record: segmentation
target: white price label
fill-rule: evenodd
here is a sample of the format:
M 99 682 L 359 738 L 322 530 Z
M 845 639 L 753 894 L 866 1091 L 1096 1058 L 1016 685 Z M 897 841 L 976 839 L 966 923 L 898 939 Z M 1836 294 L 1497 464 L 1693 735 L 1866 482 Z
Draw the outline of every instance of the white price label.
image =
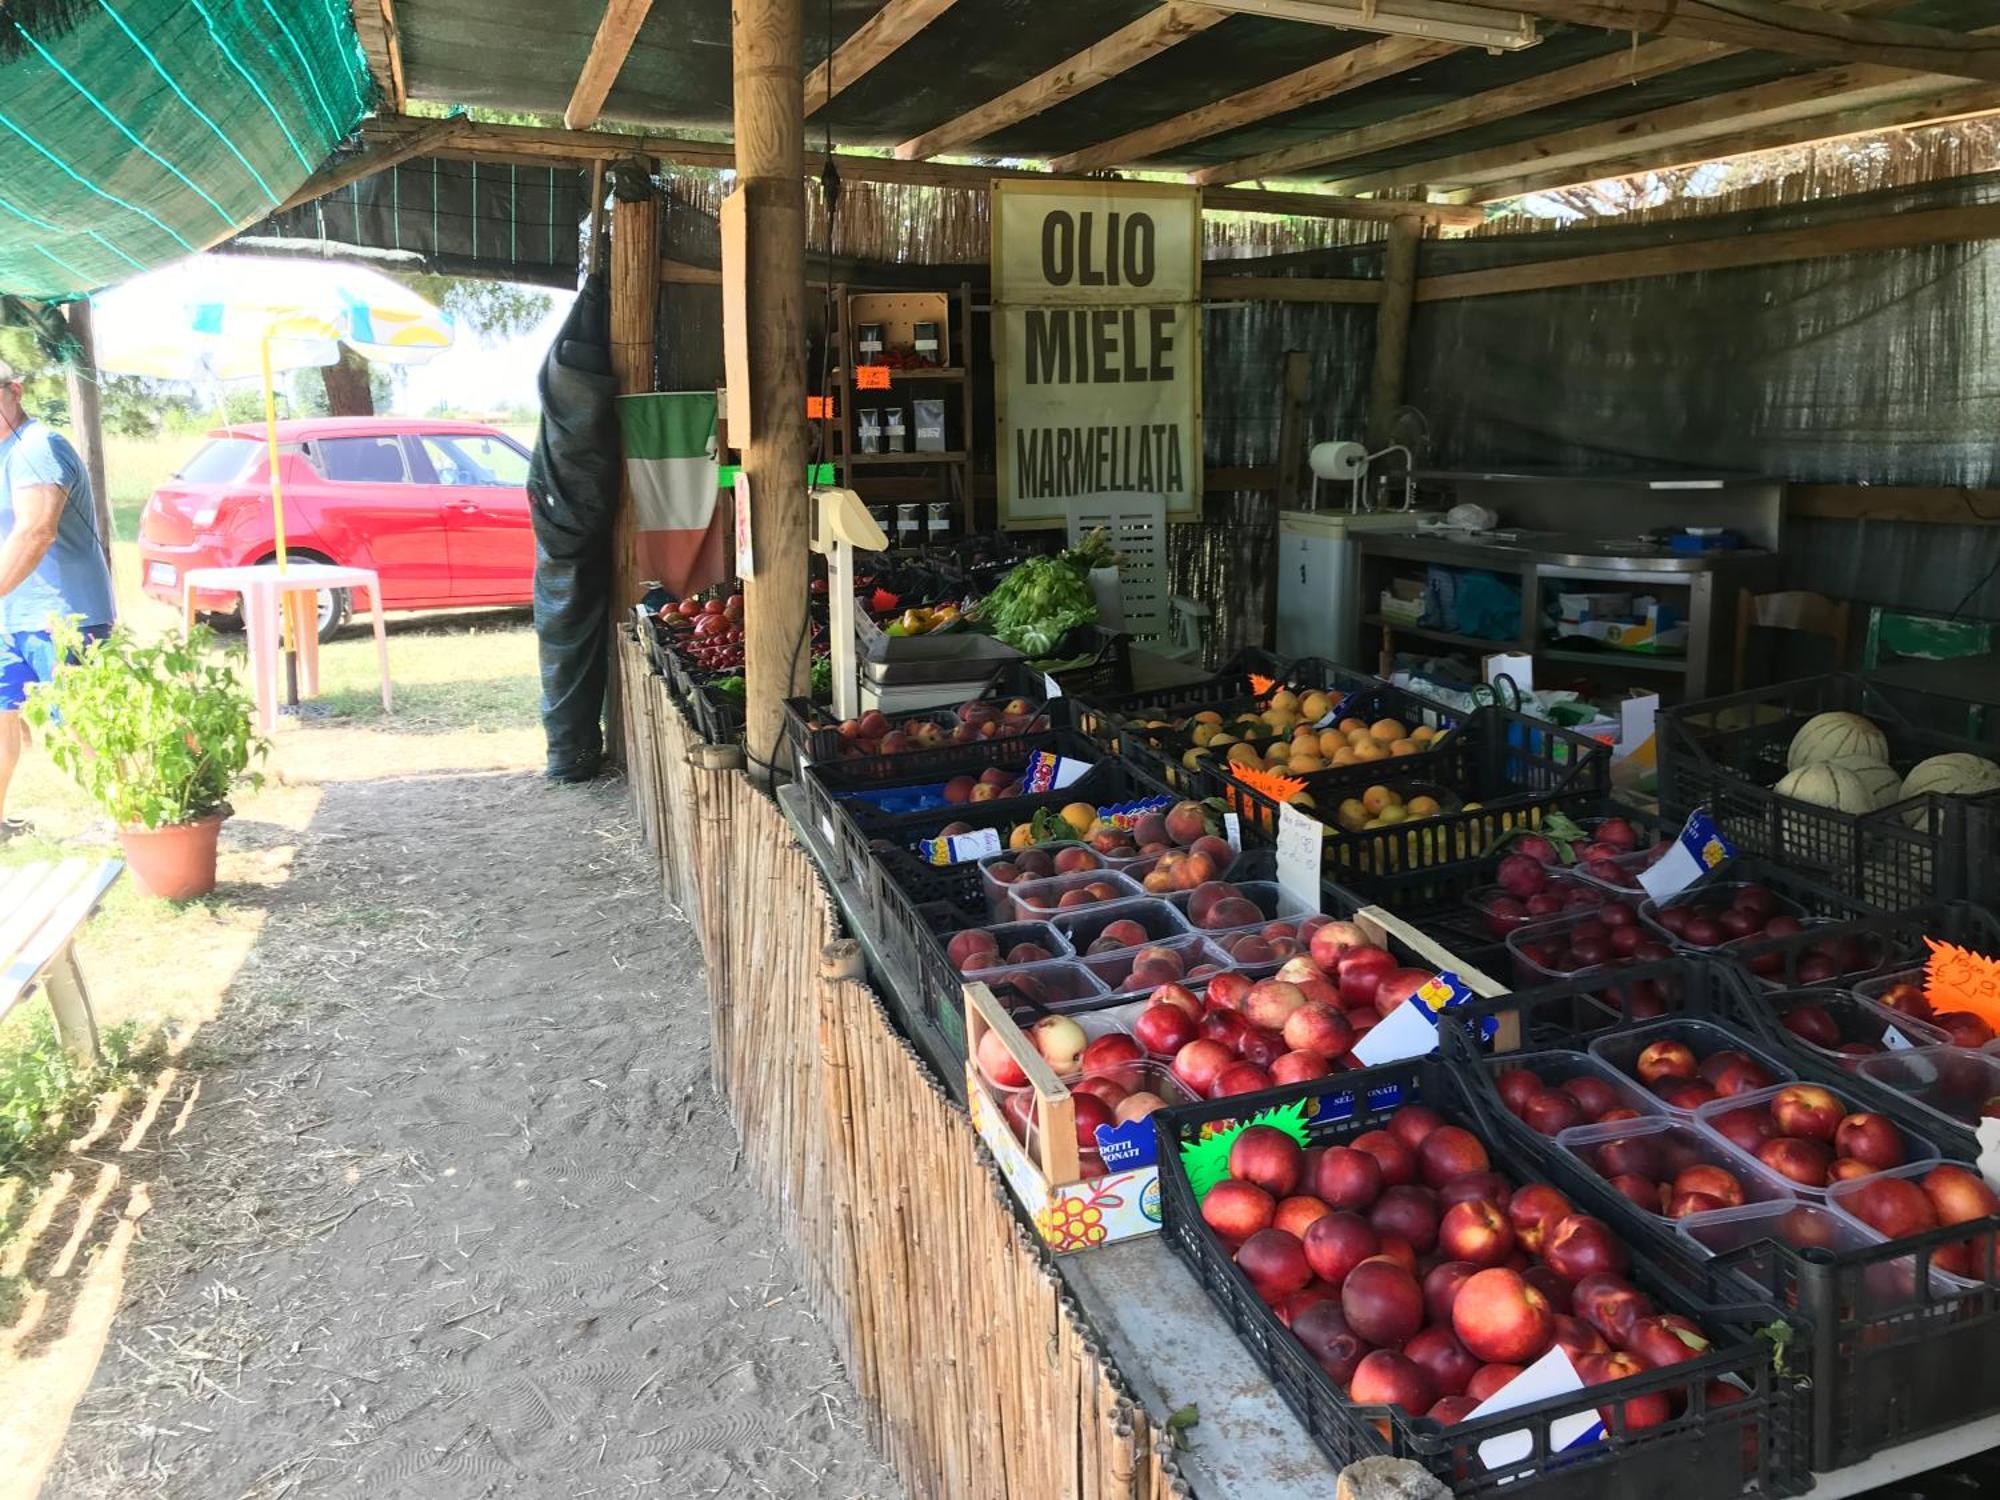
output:
M 1277 879 L 1282 888 L 1296 899 L 1317 911 L 1321 898 L 1320 881 L 1324 824 L 1287 802 L 1280 805 L 1276 844 Z
M 1044 674 L 1045 698 L 1052 700 L 1063 696 L 1061 685 L 1053 675 Z
M 1242 852 L 1240 816 L 1233 812 L 1226 812 L 1223 818 L 1226 841 L 1232 850 Z
M 1580 1391 L 1584 1384 L 1564 1350 L 1557 1345 L 1467 1415 L 1467 1422 Z M 1549 1444 L 1558 1452 L 1602 1439 L 1604 1428 L 1594 1411 L 1585 1411 L 1551 1421 L 1548 1428 Z M 1534 1437 L 1525 1429 L 1483 1441 L 1478 1450 L 1481 1461 L 1491 1469 L 1519 1462 L 1534 1450 Z
M 1437 1050 L 1439 1043 L 1439 1032 L 1436 1020 L 1427 1007 L 1413 999 L 1405 1001 L 1378 1024 L 1368 1030 L 1352 1050 L 1353 1058 L 1367 1068 L 1394 1062 L 1427 1055 Z
M 1990 1187 L 2000 1184 L 2000 1119 L 1982 1118 L 1975 1127 L 1978 1150 L 1976 1164 L 1983 1178 Z
M 1896 1027 L 1892 1025 L 1885 1029 L 1882 1039 L 1884 1046 L 1891 1051 L 1910 1050 L 1913 1046 L 1909 1039 Z

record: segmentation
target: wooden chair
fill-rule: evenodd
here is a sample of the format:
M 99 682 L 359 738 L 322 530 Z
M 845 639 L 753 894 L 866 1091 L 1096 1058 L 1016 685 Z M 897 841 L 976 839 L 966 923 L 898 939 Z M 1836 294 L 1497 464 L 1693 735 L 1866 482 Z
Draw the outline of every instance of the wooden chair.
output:
M 94 1065 L 99 1057 L 97 1028 L 87 992 L 72 948 L 78 934 L 124 866 L 118 859 L 98 861 L 76 859 L 58 865 L 33 864 L 0 871 L 0 1018 L 37 989 L 46 991 L 64 1047 L 83 1065 Z
M 1736 692 L 1745 689 L 1749 639 L 1751 628 L 1786 630 L 1824 637 L 1833 644 L 1834 655 L 1831 670 L 1844 665 L 1849 628 L 1850 606 L 1845 600 L 1837 603 L 1820 594 L 1806 591 L 1788 591 L 1760 594 L 1742 588 L 1737 600 L 1734 666 L 1734 685 Z

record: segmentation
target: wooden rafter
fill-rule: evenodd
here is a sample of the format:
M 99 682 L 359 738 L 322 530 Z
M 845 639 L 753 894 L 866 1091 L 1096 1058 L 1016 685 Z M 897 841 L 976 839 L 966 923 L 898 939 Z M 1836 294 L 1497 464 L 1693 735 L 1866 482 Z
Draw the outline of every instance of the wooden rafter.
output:
M 653 0 L 608 0 L 589 52 L 564 113 L 565 125 L 571 129 L 587 129 L 600 118 L 606 100 L 623 68 L 640 29 L 651 8 Z
M 407 107 L 407 88 L 394 0 L 351 0 L 350 8 L 355 28 L 372 76 L 389 111 L 400 114 Z
M 895 155 L 902 160 L 920 160 L 981 140 L 1021 120 L 1029 118 L 1125 72 L 1144 61 L 1229 18 L 1228 12 L 1193 4 L 1167 3 L 1158 7 L 1054 67 L 982 105 L 897 146 Z
M 426 152 L 436 156 L 522 163 L 613 161 L 648 158 L 676 165 L 733 169 L 736 151 L 729 143 L 457 120 Z M 1383 222 L 1414 217 L 1446 227 L 1466 227 L 1484 221 L 1484 211 L 1474 206 L 1340 197 L 1315 193 L 1226 188 L 1203 193 L 1204 207 L 1220 210 Z M 995 179 L 1078 180 L 1075 176 L 1008 168 L 908 161 L 845 153 L 834 153 L 844 180 L 985 189 Z M 365 125 L 364 136 L 372 142 L 401 144 L 414 127 L 435 123 L 403 120 Z M 823 154 L 808 150 L 803 158 L 807 175 L 818 175 L 827 160 Z
M 1182 144 L 1267 119 L 1365 85 L 1459 50 L 1455 44 L 1391 35 L 1201 107 L 1050 161 L 1053 170 L 1083 172 L 1144 161 Z
M 1207 167 L 1190 174 L 1193 182 L 1210 184 L 1286 177 L 1316 167 L 1410 144 L 1646 81 L 1693 65 L 1735 55 L 1742 50 L 1721 43 L 1664 38 L 1488 90 L 1428 109 Z M 1801 0 L 1815 10 L 1863 14 L 1898 9 L 1906 0 Z
M 1849 111 L 1939 97 L 1964 90 L 1961 80 L 1870 65 L 1855 65 L 1800 75 L 1520 142 L 1397 167 L 1340 181 L 1342 192 L 1379 191 L 1410 183 L 1455 187 L 1554 172 L 1564 183 L 1592 180 L 1605 174 L 1592 164 L 1640 151 L 1677 153 L 1675 161 L 1699 160 L 1715 153 L 1706 144 L 1754 130 L 1823 119 Z M 1808 127 L 1799 140 L 1849 132 L 1824 129 Z
M 1947 29 L 1888 20 L 1825 14 L 1785 0 L 1468 0 L 1480 8 L 1527 13 L 1551 19 L 1619 31 L 1720 42 L 1733 46 L 1838 62 L 1868 61 L 1983 81 L 2000 81 L 2000 42 L 1980 41 Z
M 1532 262 L 1418 279 L 1415 294 L 1418 303 L 1794 262 L 1847 254 L 2000 238 L 2000 205 L 1985 204 L 1914 213 L 1874 216 L 1808 228 L 1685 241 L 1640 249 Z
M 353 183 L 391 169 L 403 162 L 432 151 L 446 142 L 461 122 L 455 118 L 419 122 L 422 126 L 393 143 L 383 142 L 368 147 L 362 154 L 336 163 L 315 174 L 274 211 L 281 213 L 337 191 Z
M 896 51 L 958 0 L 890 0 L 808 75 L 804 86 L 805 114 L 809 117 Z
M 1695 147 L 1661 147 L 1594 161 L 1586 168 L 1550 169 L 1483 184 L 1470 193 L 1479 202 L 1494 202 L 1585 182 L 1722 160 L 1752 152 L 1818 144 L 1891 129 L 1925 126 L 2000 112 L 2000 89 L 1975 84 L 1942 94 L 1853 108 L 1807 120 L 1769 124 L 1702 141 Z

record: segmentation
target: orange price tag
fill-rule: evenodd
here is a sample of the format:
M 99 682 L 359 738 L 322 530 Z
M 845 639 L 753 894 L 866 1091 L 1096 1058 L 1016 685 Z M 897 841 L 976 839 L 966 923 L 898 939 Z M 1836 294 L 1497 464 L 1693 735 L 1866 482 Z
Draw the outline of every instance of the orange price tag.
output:
M 1250 678 L 1254 694 L 1260 698 L 1268 694 L 1277 686 L 1277 680 L 1251 673 Z
M 1288 803 L 1305 789 L 1305 783 L 1299 779 L 1260 769 L 1224 762 L 1222 768 L 1225 772 L 1279 803 Z
M 1927 963 L 1926 996 L 1934 1012 L 1968 1011 L 1993 1024 L 2000 1024 L 2000 960 L 1953 945 L 1926 938 L 1931 954 Z
M 885 365 L 860 365 L 855 368 L 855 388 L 863 390 L 888 390 L 891 385 L 891 369 Z
M 809 420 L 831 420 L 833 416 L 833 404 L 831 396 L 821 396 L 807 395 L 806 400 L 806 413 Z

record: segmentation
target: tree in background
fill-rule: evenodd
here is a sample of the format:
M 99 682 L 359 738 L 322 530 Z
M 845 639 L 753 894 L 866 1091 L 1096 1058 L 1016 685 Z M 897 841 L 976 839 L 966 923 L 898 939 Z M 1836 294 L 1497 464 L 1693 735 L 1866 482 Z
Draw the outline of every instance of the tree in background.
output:
M 423 274 L 404 274 L 397 279 L 450 315 L 459 326 L 483 341 L 515 338 L 533 329 L 549 313 L 553 300 L 544 292 L 511 283 Z M 343 346 L 340 363 L 321 369 L 317 400 L 308 382 L 294 382 L 294 405 L 299 415 L 371 416 L 392 399 L 392 386 L 386 374 Z

